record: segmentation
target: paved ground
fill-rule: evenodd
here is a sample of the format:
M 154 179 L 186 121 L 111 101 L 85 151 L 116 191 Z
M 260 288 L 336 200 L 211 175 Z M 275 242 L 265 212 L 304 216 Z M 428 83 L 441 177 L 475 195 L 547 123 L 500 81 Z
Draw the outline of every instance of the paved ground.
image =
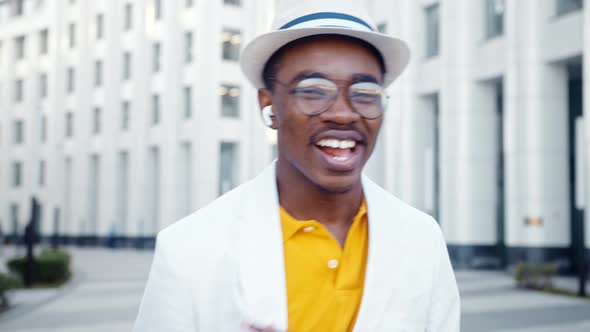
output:
M 122 250 L 113 251 L 100 249 L 74 249 L 73 253 L 76 278 L 64 288 L 58 291 L 51 290 L 23 291 L 13 294 L 14 309 L 0 315 L 0 331 L 25 332 L 95 332 L 102 331 L 117 332 L 130 331 L 135 317 L 148 271 L 152 253 L 148 251 Z M 459 271 L 457 276 L 462 296 L 463 312 L 462 331 L 486 332 L 491 331 L 514 332 L 590 332 L 590 300 L 586 300 L 515 289 L 509 276 L 503 273 L 493 272 Z M 569 280 L 561 280 L 562 284 L 567 284 Z

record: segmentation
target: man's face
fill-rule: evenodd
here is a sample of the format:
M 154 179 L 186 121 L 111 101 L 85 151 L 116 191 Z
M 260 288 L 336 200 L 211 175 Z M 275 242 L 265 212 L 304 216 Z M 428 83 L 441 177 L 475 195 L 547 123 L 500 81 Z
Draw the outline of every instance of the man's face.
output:
M 382 121 L 382 116 L 372 119 L 365 119 L 352 108 L 346 96 L 346 89 L 340 89 L 337 99 L 325 112 L 315 115 L 306 115 L 301 110 L 301 104 L 296 102 L 292 87 L 303 77 L 324 78 L 335 82 L 340 86 L 347 86 L 351 83 L 370 81 L 382 83 L 382 73 L 378 59 L 368 49 L 352 41 L 335 39 L 309 41 L 287 50 L 279 59 L 276 80 L 283 84 L 275 83 L 272 98 L 273 110 L 276 116 L 276 125 L 278 129 L 279 166 L 279 176 L 292 176 L 297 180 L 309 181 L 321 190 L 332 193 L 345 193 L 360 183 L 361 171 L 373 150 Z

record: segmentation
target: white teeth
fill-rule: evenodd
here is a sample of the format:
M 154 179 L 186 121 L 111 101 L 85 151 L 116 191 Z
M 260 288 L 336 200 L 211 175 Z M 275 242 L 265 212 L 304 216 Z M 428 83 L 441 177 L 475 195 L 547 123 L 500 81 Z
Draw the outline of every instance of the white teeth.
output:
M 316 143 L 318 146 L 325 147 L 333 148 L 346 149 L 354 148 L 356 145 L 356 141 L 352 140 L 324 139 L 323 139 Z
M 339 156 L 332 156 L 331 158 L 338 161 L 345 161 L 349 159 L 347 157 Z

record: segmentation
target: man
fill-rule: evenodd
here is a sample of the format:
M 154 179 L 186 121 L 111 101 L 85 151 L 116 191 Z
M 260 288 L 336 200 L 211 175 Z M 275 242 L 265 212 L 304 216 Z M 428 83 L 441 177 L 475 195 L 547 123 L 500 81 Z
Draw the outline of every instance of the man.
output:
M 403 203 L 363 176 L 361 172 L 373 149 L 382 123 L 387 99 L 385 89 L 401 72 L 408 62 L 409 51 L 401 40 L 378 33 L 358 1 L 327 0 L 317 1 L 280 2 L 274 31 L 258 37 L 247 46 L 242 55 L 242 70 L 259 91 L 258 96 L 265 124 L 277 131 L 279 156 L 277 161 L 256 178 L 221 197 L 208 206 L 162 231 L 158 236 L 154 260 L 134 331 L 378 331 L 459 331 L 459 295 L 441 231 L 433 218 Z

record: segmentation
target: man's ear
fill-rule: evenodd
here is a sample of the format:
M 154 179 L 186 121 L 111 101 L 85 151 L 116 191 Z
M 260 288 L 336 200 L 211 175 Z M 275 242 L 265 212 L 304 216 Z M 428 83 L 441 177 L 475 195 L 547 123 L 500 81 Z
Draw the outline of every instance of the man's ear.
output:
M 258 90 L 258 100 L 261 112 L 262 119 L 265 123 L 265 125 L 272 129 L 278 129 L 278 127 L 275 113 L 274 113 L 272 101 L 272 92 L 265 88 Z

